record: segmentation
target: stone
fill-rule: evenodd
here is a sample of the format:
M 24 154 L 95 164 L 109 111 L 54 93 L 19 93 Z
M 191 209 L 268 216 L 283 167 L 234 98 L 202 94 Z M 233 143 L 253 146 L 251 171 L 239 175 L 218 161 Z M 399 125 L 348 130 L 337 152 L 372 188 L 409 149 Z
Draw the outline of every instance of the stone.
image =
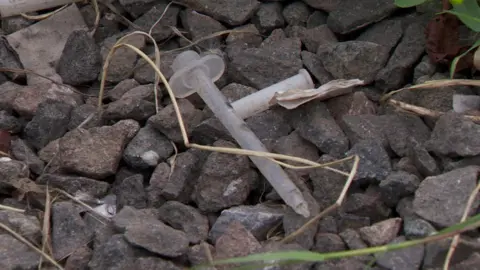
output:
M 33 147 L 38 150 L 44 147 L 50 142 L 63 136 L 67 131 L 67 126 L 69 122 L 72 106 L 65 103 L 52 100 L 48 100 L 39 104 L 39 105 L 35 115 L 31 121 L 26 126 L 24 130 L 25 136 L 25 140 Z
M 417 33 L 425 31 L 425 25 L 420 23 L 413 23 L 408 25 L 401 40 L 395 49 L 386 66 L 377 75 L 375 82 L 375 86 L 386 91 L 398 89 L 404 85 L 411 74 L 415 65 L 425 52 L 426 35 L 420 35 Z
M 105 196 L 110 186 L 107 182 L 100 181 L 86 177 L 66 175 L 62 175 L 46 173 L 41 175 L 36 179 L 36 183 L 41 185 L 45 185 L 48 183 L 49 186 L 61 189 L 65 191 L 70 194 L 74 194 L 78 192 L 85 193 L 95 198 L 100 198 Z
M 378 246 L 386 244 L 392 241 L 397 235 L 400 230 L 402 222 L 402 218 L 392 218 L 373 224 L 372 226 L 360 228 L 359 233 L 363 240 L 371 246 Z
M 357 231 L 358 230 L 351 229 L 347 229 L 338 234 L 343 240 L 349 249 L 354 250 L 359 249 L 368 248 L 368 246 L 362 239 L 360 235 Z
M 209 233 L 209 240 L 211 240 L 214 244 L 218 239 L 227 229 L 229 225 L 236 221 L 240 222 L 257 240 L 262 241 L 266 239 L 268 231 L 269 231 L 283 219 L 284 211 L 280 209 L 270 207 L 262 204 L 251 206 L 245 205 L 233 207 L 223 210 L 212 226 Z
M 390 251 L 380 254 L 375 254 L 376 260 L 376 264 L 382 267 L 389 269 L 419 269 L 422 263 L 423 258 L 424 254 L 424 245 L 417 245 L 412 247 L 401 249 L 394 251 Z M 394 244 L 403 242 L 406 240 L 404 236 L 399 236 L 393 240 L 390 244 Z
M 381 45 L 385 47 L 390 51 L 396 47 L 403 35 L 402 21 L 397 19 L 386 19 L 374 24 L 366 29 L 356 40 L 361 41 L 372 42 Z
M 440 174 L 441 170 L 436 160 L 425 148 L 422 144 L 418 143 L 414 143 L 410 151 L 409 155 L 418 171 L 418 172 L 424 176 L 432 176 Z
M 125 162 L 134 168 L 144 169 L 157 166 L 159 162 L 162 162 L 173 154 L 174 149 L 170 141 L 165 136 L 150 125 L 147 125 L 139 130 L 133 139 L 127 145 L 123 153 L 123 158 Z
M 57 73 L 61 76 L 63 83 L 73 85 L 80 85 L 88 83 L 97 79 L 102 67 L 102 58 L 100 52 L 100 47 L 96 44 L 94 39 L 90 36 L 88 32 L 84 30 L 78 30 L 72 32 L 68 38 L 56 67 Z
M 253 253 L 261 248 L 260 244 L 250 232 L 238 221 L 234 221 L 229 225 L 227 229 L 217 240 L 215 244 L 215 248 L 216 252 L 214 256 L 214 260 L 226 259 L 228 258 L 245 256 Z M 230 269 L 235 266 L 231 265 L 219 266 L 218 265 L 218 269 Z
M 215 141 L 219 140 L 232 141 L 236 141 L 230 134 L 219 120 L 215 117 L 212 117 L 205 120 L 195 127 L 192 131 L 192 140 L 200 144 L 207 145 L 212 145 Z
M 160 221 L 149 220 L 146 222 L 136 223 L 127 227 L 124 236 L 126 240 L 131 244 L 145 249 L 156 254 L 167 257 L 177 257 L 187 253 L 189 241 L 185 233 L 179 230 L 174 229 L 166 225 Z
M 175 5 L 168 5 L 168 1 L 152 1 L 155 5 L 149 10 L 141 16 L 132 22 L 140 28 L 134 30 L 150 33 L 157 42 L 163 41 L 173 35 L 172 27 L 177 27 L 177 18 L 180 11 L 179 7 Z M 159 21 L 158 21 L 160 17 L 163 18 Z M 155 27 L 151 28 L 155 23 Z
M 11 145 L 10 149 L 12 157 L 16 159 L 25 163 L 29 167 L 30 171 L 38 175 L 42 174 L 45 167 L 45 164 L 37 155 L 25 141 L 19 138 L 11 140 Z
M 392 207 L 396 205 L 401 198 L 411 195 L 413 195 L 416 190 L 420 184 L 420 179 L 415 175 L 408 173 L 404 171 L 393 171 L 383 180 L 379 183 L 379 187 L 381 191 L 383 200 L 385 204 Z
M 303 2 L 304 2 L 310 6 L 315 9 L 321 10 L 326 12 L 330 12 L 336 9 L 340 5 L 340 1 L 336 0 L 303 0 Z
M 209 0 L 180 0 L 179 2 L 199 12 L 204 13 L 220 21 L 228 24 L 232 26 L 237 26 L 243 24 L 250 19 L 257 10 L 261 2 L 254 0 L 225 1 L 217 1 L 213 2 Z
M 284 18 L 288 25 L 298 25 L 305 26 L 309 17 L 311 11 L 310 7 L 303 2 L 301 1 L 297 1 L 286 5 L 283 9 L 282 13 Z
M 135 261 L 135 265 L 140 269 L 145 270 L 182 270 L 183 268 L 179 266 L 178 266 L 172 262 L 158 257 L 140 257 Z
M 14 48 L 10 44 L 6 37 L 2 37 L 0 40 L 0 65 L 6 68 L 21 69 L 25 69 L 20 59 L 18 54 Z M 8 80 L 5 75 L 9 78 L 13 80 L 18 79 L 25 79 L 25 74 L 19 75 L 16 73 L 10 72 L 6 72 L 1 81 L 4 82 Z M 3 21 L 2 26 L 3 28 Z
M 358 167 L 357 172 L 354 178 L 356 180 L 360 180 L 365 182 L 374 181 L 383 181 L 388 175 L 392 169 L 391 162 L 388 154 L 379 142 L 372 140 L 363 140 L 353 145 L 353 146 L 346 154 L 346 156 L 358 155 L 360 159 Z
M 323 67 L 336 79 L 358 79 L 362 80 L 367 84 L 373 82 L 377 74 L 384 66 L 386 64 L 389 57 L 389 52 L 387 48 L 381 45 L 375 43 L 362 41 L 343 41 L 345 42 L 329 43 L 320 45 L 316 54 L 322 59 Z
M 195 184 L 192 196 L 193 201 L 197 204 L 198 208 L 202 211 L 216 212 L 230 207 L 242 204 L 247 198 L 253 185 L 257 180 L 259 176 L 256 172 L 250 169 L 248 157 L 212 152 L 207 158 L 201 170 L 200 176 Z M 225 141 L 219 141 L 213 144 L 218 147 L 235 147 L 233 144 Z
M 162 133 L 170 140 L 177 143 L 183 143 L 183 139 L 177 117 L 174 108 L 172 104 L 170 104 L 148 119 L 148 123 L 153 127 Z M 203 121 L 204 117 L 202 111 L 195 108 L 193 104 L 186 99 L 181 99 L 177 101 L 178 107 L 181 113 L 184 124 L 188 135 L 190 135 L 192 130 Z
M 104 97 L 109 99 L 113 101 L 119 100 L 125 93 L 134 88 L 140 85 L 135 79 L 126 79 L 116 84 L 112 89 L 108 90 L 106 90 Z
M 38 84 L 40 85 L 27 86 L 17 90 L 17 94 L 14 99 L 11 105 L 12 109 L 19 114 L 19 115 L 28 119 L 32 119 L 36 113 L 40 104 L 45 102 L 48 100 L 52 100 L 65 103 L 71 105 L 73 108 L 83 104 L 82 97 L 66 86 L 60 86 L 53 84 Z
M 352 220 L 353 221 L 357 220 L 356 223 L 363 222 L 358 216 L 363 217 L 367 217 L 373 222 L 378 222 L 390 216 L 391 210 L 384 204 L 379 195 L 375 196 L 371 194 L 357 193 L 353 193 L 347 198 L 342 207 L 344 212 L 356 215 L 357 217 Z M 349 217 L 341 216 L 338 218 L 344 219 Z
M 180 13 L 181 17 L 182 24 L 189 33 L 190 33 L 192 42 L 199 41 L 198 45 L 206 48 L 213 49 L 220 48 L 222 40 L 222 37 L 214 37 L 206 40 L 200 41 L 199 40 L 204 38 L 209 35 L 222 31 L 226 30 L 226 27 L 216 20 L 209 16 L 198 12 L 192 9 L 186 9 Z
M 169 169 L 165 180 L 161 180 L 162 184 L 160 185 L 155 185 L 155 189 L 157 189 L 160 196 L 165 199 L 170 200 L 178 200 L 186 203 L 190 202 L 191 194 L 194 186 L 192 183 L 196 181 L 202 164 L 198 157 L 190 151 L 186 151 L 178 154 L 175 160 L 175 166 Z M 155 190 L 152 187 L 151 191 Z
M 406 216 L 403 220 L 403 231 L 406 238 L 411 239 L 417 239 L 427 237 L 437 233 L 437 230 L 428 222 L 420 218 L 413 216 Z
M 97 110 L 97 106 L 90 104 L 83 104 L 71 110 L 71 115 L 70 120 L 67 127 L 68 130 L 72 130 L 78 127 L 83 123 L 82 128 L 89 129 L 89 128 L 101 126 L 105 124 L 102 118 L 101 119 L 101 114 Z M 86 119 L 90 117 L 93 114 L 92 118 L 88 122 L 83 124 Z
M 342 239 L 339 235 L 335 234 L 327 233 L 317 233 L 315 237 L 315 245 L 313 249 L 317 252 L 324 253 L 339 251 L 345 250 L 346 246 Z
M 92 248 L 91 250 L 88 246 L 84 246 L 80 248 L 79 248 L 72 253 L 67 259 L 65 263 L 65 269 L 87 269 L 89 261 L 90 261 L 93 253 Z
M 277 28 L 282 28 L 285 24 L 285 20 L 282 13 L 282 8 L 283 8 L 281 4 L 276 2 L 269 2 L 265 3 L 261 3 L 258 9 L 252 19 L 252 21 L 258 29 L 262 34 L 268 34 L 273 30 Z
M 321 168 L 317 168 L 310 171 L 309 177 L 311 180 L 313 188 L 313 196 L 316 200 L 320 208 L 321 209 L 325 209 L 331 205 L 336 202 L 345 184 L 346 178 L 345 176 L 332 171 Z M 320 159 L 315 161 L 322 164 L 324 163 L 331 162 L 337 160 L 333 157 L 328 155 L 323 155 Z M 337 164 L 329 166 L 335 169 L 344 171 L 348 171 L 347 165 L 343 164 Z
M 73 251 L 89 242 L 93 237 L 94 232 L 85 222 L 80 215 L 82 208 L 79 206 L 67 201 L 63 202 L 57 202 L 52 205 L 52 230 L 51 237 L 53 252 L 53 256 L 56 260 L 60 260 L 71 254 Z
M 300 245 L 296 243 L 281 243 L 277 241 L 267 241 L 263 243 L 263 247 L 257 252 L 259 253 L 282 252 L 297 251 L 305 251 L 305 249 Z M 275 269 L 279 269 L 284 270 L 284 269 L 295 270 L 311 269 L 314 263 L 312 262 L 298 262 L 294 264 L 291 264 L 287 266 L 280 261 L 277 265 L 275 260 L 271 260 L 267 267 L 271 267 Z
M 317 233 L 330 233 L 337 234 L 338 232 L 338 230 L 335 218 L 332 216 L 326 216 L 320 220 L 318 225 L 318 229 Z
M 146 12 L 158 1 L 150 0 L 121 0 L 119 1 L 118 1 L 121 7 L 133 17 L 136 18 L 140 16 Z
M 0 267 L 3 269 L 33 269 L 38 267 L 38 262 L 39 260 L 38 253 L 22 242 L 17 239 L 13 236 L 9 234 L 1 234 L 0 237 Z
M 307 20 L 306 27 L 308 28 L 312 28 L 321 25 L 326 24 L 327 19 L 328 15 L 326 12 L 320 10 L 316 10 L 312 13 L 311 13 Z
M 328 26 L 336 33 L 342 34 L 346 34 L 359 29 L 376 22 L 380 21 L 388 16 L 398 8 L 391 0 L 366 0 L 361 2 L 357 2 L 354 0 L 346 0 L 339 5 L 333 10 L 329 14 L 327 21 Z
M 154 69 L 147 63 L 145 59 L 141 58 L 137 63 L 134 69 L 134 74 L 133 74 L 135 81 L 143 84 L 154 83 L 156 73 Z M 174 72 L 171 68 L 172 64 L 175 59 L 182 51 L 162 51 L 160 57 L 161 58 L 160 65 L 160 70 L 167 80 L 172 76 Z M 150 59 L 155 59 L 155 54 L 149 55 Z
M 418 144 L 423 144 L 430 138 L 431 132 L 430 130 L 420 117 L 412 115 L 402 114 L 396 114 L 385 118 L 391 118 L 390 122 L 385 121 L 386 126 L 383 131 L 391 148 L 398 156 L 403 157 L 408 155 L 412 147 Z
M 360 270 L 365 269 L 366 265 L 366 263 L 362 262 L 361 259 L 357 258 L 341 258 L 343 259 L 333 260 L 328 260 L 323 262 L 317 263 L 315 267 L 312 269 L 317 270 L 331 270 L 335 269 L 336 270 L 345 269 Z
M 5 110 L 1 110 L 0 113 L 0 130 L 4 130 L 9 131 L 12 133 L 19 133 L 23 129 L 24 125 L 23 121 L 22 121 L 14 116 L 13 116 L 8 112 Z
M 12 16 L 10 17 L 2 18 L 1 23 L 1 29 L 5 32 L 1 34 L 7 34 L 7 35 L 15 32 L 27 27 L 34 23 L 33 21 L 22 16 Z
M 337 43 L 338 41 L 334 33 L 330 30 L 326 24 L 311 28 L 306 28 L 302 26 L 295 25 L 287 29 L 287 35 L 290 37 L 298 37 L 306 47 L 307 51 L 314 53 L 316 53 L 319 46 L 324 44 L 333 43 Z
M 287 38 L 283 36 L 281 30 L 277 29 L 272 32 L 269 39 L 265 40 L 259 48 L 246 48 L 234 53 L 228 54 L 230 61 L 228 67 L 228 71 L 234 78 L 234 82 L 253 87 L 257 89 L 262 89 L 271 85 L 277 83 L 294 75 L 298 74 L 298 70 L 302 68 L 301 54 L 301 41 L 297 38 Z M 277 39 L 272 45 L 270 40 Z
M 266 145 L 267 149 L 272 148 L 268 146 L 271 146 L 275 140 L 287 135 L 293 130 L 291 126 L 282 113 L 276 110 L 266 110 L 266 111 L 258 113 L 252 116 L 245 120 L 246 124 L 261 141 Z
M 479 173 L 480 167 L 476 166 L 470 166 L 461 168 L 435 176 L 431 176 L 424 179 L 415 193 L 413 207 L 415 214 L 430 222 L 434 225 L 440 227 L 447 227 L 458 223 L 463 214 L 465 206 L 472 190 L 476 187 Z M 480 203 L 477 201 L 472 204 L 472 209 L 476 209 Z
M 305 50 L 301 52 L 301 56 L 303 64 L 305 67 L 321 85 L 325 84 L 332 80 L 333 80 L 333 78 L 331 74 L 325 69 L 323 65 L 320 57 L 314 53 L 309 52 L 310 51 L 305 51 Z
M 272 148 L 273 152 L 286 155 L 303 158 L 314 161 L 318 161 L 319 157 L 318 151 L 315 145 L 302 138 L 296 131 L 292 131 L 289 135 L 278 138 Z M 301 175 L 309 174 L 309 170 L 300 170 L 296 172 Z M 295 162 L 290 162 L 290 164 L 295 165 L 306 165 L 301 163 Z
M 333 117 L 337 122 L 341 122 L 343 116 L 348 115 L 375 115 L 377 110 L 376 105 L 371 101 L 363 91 L 356 92 L 332 98 L 326 101 L 326 105 Z
M 405 219 L 405 218 L 413 216 L 416 216 L 413 209 L 413 196 L 409 196 L 404 198 L 399 201 L 395 209 L 399 216 Z
M 144 177 L 140 174 L 136 174 L 131 176 L 127 177 L 122 180 L 113 188 L 113 192 L 116 196 L 116 209 L 121 209 L 126 206 L 132 206 L 136 208 L 141 209 L 147 207 L 147 195 L 143 183 Z
M 169 225 L 173 228 L 185 232 L 190 244 L 197 244 L 201 242 L 206 240 L 208 236 L 209 226 L 208 220 L 206 216 L 202 215 L 198 210 L 191 206 L 183 204 L 179 202 L 173 201 L 169 201 L 164 204 L 158 209 L 158 216 L 160 220 Z
M 138 57 L 137 53 L 129 48 L 125 47 L 119 47 L 112 55 L 109 64 L 108 72 L 105 77 L 107 82 L 112 83 L 118 83 L 122 81 L 131 77 Z M 101 53 L 103 58 L 102 61 L 104 63 L 109 52 L 118 40 L 120 38 L 124 36 L 122 32 L 118 34 L 107 38 L 103 41 L 101 49 Z M 136 47 L 141 50 L 145 47 L 146 40 L 144 36 L 139 35 L 136 35 L 125 38 L 122 42 Z M 103 76 L 103 70 L 100 75 Z
M 92 128 L 88 130 L 72 130 L 59 140 L 58 145 L 58 158 L 61 168 L 90 178 L 101 179 L 115 174 L 122 156 L 123 149 L 132 136 L 131 133 L 135 134 L 139 128 L 139 124 L 132 120 L 122 120 L 111 126 L 105 126 Z
M 155 93 L 154 84 L 150 83 L 146 84 L 144 84 L 133 88 L 129 90 L 122 95 L 121 99 L 126 98 L 141 99 L 155 103 Z M 160 102 L 163 96 L 163 89 L 159 87 L 157 87 L 157 97 Z
M 149 222 L 150 220 L 155 221 L 158 219 L 158 213 L 157 209 L 150 208 L 138 209 L 128 205 L 126 205 L 118 211 L 116 215 L 112 219 L 112 228 L 119 232 L 124 233 L 127 228 L 128 227 L 136 224 L 145 222 Z
M 474 156 L 480 154 L 480 145 L 478 133 L 480 132 L 480 125 L 466 119 L 455 113 L 447 113 L 438 119 L 432 132 L 429 140 L 425 143 L 425 147 L 427 150 L 439 155 L 446 155 L 455 157 L 462 156 Z
M 128 98 L 122 98 L 116 101 L 109 103 L 107 107 L 103 113 L 103 118 L 106 120 L 113 120 L 132 119 L 138 121 L 143 121 L 147 119 L 156 113 L 155 103 L 139 98 L 126 97 Z
M 95 270 L 114 269 L 135 269 L 135 259 L 134 248 L 125 240 L 123 235 L 119 234 L 114 234 L 116 235 L 111 236 L 107 241 L 95 248 L 90 261 L 88 264 L 89 269 Z
M 215 248 L 211 245 L 206 242 L 203 242 L 203 243 L 191 246 L 190 247 L 188 252 L 187 255 L 189 261 L 192 265 L 196 265 L 208 263 L 207 251 L 209 251 L 211 255 L 215 253 Z
M 0 222 L 11 229 L 15 231 L 24 237 L 32 243 L 37 244 L 41 244 L 42 235 L 40 221 L 34 216 L 12 211 L 6 210 L 0 210 Z

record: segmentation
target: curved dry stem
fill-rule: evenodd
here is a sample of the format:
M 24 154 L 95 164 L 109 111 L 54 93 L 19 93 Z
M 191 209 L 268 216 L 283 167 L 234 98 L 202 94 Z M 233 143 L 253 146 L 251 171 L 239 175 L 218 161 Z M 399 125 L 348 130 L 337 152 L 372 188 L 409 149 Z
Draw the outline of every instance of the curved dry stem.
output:
M 463 215 L 460 221 L 460 223 L 464 222 L 467 218 L 468 217 L 471 210 L 473 204 L 480 190 L 480 183 L 479 183 L 470 195 L 466 205 L 465 208 Z M 448 270 L 449 268 L 450 263 L 451 259 L 452 258 L 459 241 L 460 235 L 461 234 L 456 234 L 453 238 L 449 249 L 444 263 L 443 270 Z
M 91 0 L 92 4 L 94 8 L 95 14 L 96 14 L 94 23 L 93 28 L 90 33 L 90 36 L 93 37 L 95 33 L 98 28 L 100 20 L 100 12 L 97 0 Z
M 44 14 L 38 15 L 30 15 L 23 13 L 20 14 L 22 17 L 31 20 L 42 20 L 47 18 L 63 10 L 71 4 L 67 4 L 55 10 Z

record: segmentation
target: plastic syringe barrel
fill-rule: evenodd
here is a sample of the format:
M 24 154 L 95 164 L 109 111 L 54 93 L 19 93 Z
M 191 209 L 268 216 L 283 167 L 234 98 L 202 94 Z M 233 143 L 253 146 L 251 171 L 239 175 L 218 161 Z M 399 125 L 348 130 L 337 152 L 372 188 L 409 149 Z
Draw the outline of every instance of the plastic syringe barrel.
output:
M 235 112 L 225 97 L 201 68 L 194 68 L 191 72 L 191 82 L 196 84 L 197 92 L 210 109 L 243 149 L 265 152 L 268 152 L 264 145 L 248 127 L 245 122 L 241 118 L 237 116 Z M 265 177 L 271 184 L 286 204 L 293 208 L 294 211 L 306 217 L 310 215 L 308 207 L 303 199 L 301 191 L 296 187 L 282 168 L 276 163 L 266 158 L 250 156 L 251 160 Z
M 314 84 L 310 75 L 305 69 L 301 69 L 299 73 L 289 78 L 249 95 L 231 103 L 232 106 L 236 113 L 240 118 L 245 119 L 249 117 L 269 109 L 271 100 L 274 96 L 276 92 L 280 92 L 295 89 L 303 90 L 308 89 L 314 88 Z

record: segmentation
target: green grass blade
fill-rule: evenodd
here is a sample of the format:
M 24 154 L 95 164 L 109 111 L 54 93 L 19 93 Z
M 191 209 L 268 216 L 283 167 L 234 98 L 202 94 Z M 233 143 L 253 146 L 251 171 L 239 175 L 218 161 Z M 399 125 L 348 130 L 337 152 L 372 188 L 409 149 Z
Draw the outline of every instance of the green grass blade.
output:
M 456 67 L 460 59 L 477 47 L 480 46 L 480 39 L 479 39 L 466 51 L 463 53 L 457 56 L 453 59 L 451 64 L 450 67 L 450 78 L 453 79 L 455 73 Z
M 399 7 L 404 8 L 413 7 L 422 4 L 428 0 L 395 0 L 395 5 Z

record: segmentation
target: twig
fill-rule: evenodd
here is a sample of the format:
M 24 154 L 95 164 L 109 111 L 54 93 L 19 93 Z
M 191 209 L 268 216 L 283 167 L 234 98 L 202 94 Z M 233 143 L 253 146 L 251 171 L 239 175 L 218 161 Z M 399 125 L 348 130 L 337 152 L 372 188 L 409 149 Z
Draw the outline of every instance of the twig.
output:
M 394 99 L 389 99 L 388 103 L 403 110 L 414 113 L 421 116 L 425 116 L 434 118 L 438 118 L 446 113 L 438 111 L 431 110 L 426 108 L 413 105 L 399 101 Z M 470 120 L 476 123 L 480 123 L 480 116 L 468 115 L 461 115 L 464 119 Z

